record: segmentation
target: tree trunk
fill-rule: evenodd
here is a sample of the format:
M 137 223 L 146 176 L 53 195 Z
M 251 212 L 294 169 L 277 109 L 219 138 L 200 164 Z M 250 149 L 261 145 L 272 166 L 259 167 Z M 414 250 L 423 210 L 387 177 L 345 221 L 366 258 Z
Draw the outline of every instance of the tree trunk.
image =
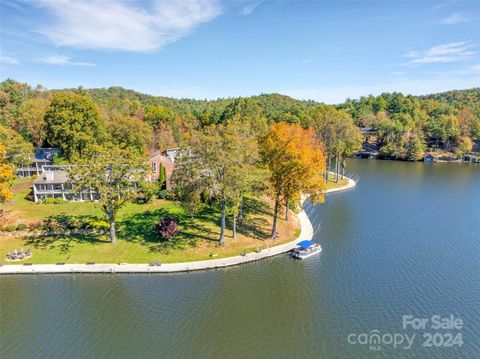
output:
M 274 240 L 276 239 L 276 231 L 277 219 L 278 215 L 279 203 L 278 199 L 275 200 L 274 214 L 271 237 L 273 241 Z
M 236 240 L 237 239 L 236 234 L 237 234 L 236 227 L 237 221 L 237 217 L 235 214 L 233 217 L 233 240 Z
M 116 243 L 116 236 L 115 221 L 113 211 L 113 209 L 110 209 L 109 215 L 110 231 L 110 236 L 111 242 L 112 244 Z
M 221 227 L 220 240 L 220 244 L 224 245 L 225 243 L 225 232 L 226 214 L 226 202 L 224 202 L 222 203 L 221 222 Z
M 286 207 L 285 220 L 288 221 L 289 217 L 289 201 L 286 201 Z
M 242 223 L 243 219 L 243 197 L 240 201 L 238 212 L 238 222 L 241 223 Z
M 328 182 L 329 176 L 329 171 L 331 163 L 331 157 L 329 156 L 327 156 L 327 167 L 325 175 L 325 181 Z
M 337 154 L 335 156 L 335 163 L 333 172 L 334 174 L 334 180 L 336 183 L 337 179 L 337 173 L 338 157 L 338 151 Z
M 340 173 L 340 165 L 341 157 L 340 153 L 337 153 L 337 157 L 336 170 L 336 183 L 340 182 L 339 181 Z

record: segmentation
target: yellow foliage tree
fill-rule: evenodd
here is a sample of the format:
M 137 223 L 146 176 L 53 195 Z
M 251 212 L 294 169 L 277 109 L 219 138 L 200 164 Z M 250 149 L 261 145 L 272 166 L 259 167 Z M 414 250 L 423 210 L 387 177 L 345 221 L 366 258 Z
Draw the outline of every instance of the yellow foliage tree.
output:
M 10 189 L 10 185 L 12 180 L 14 179 L 14 175 L 13 168 L 9 165 L 5 163 L 5 159 L 6 149 L 4 145 L 0 145 L 0 202 L 2 205 L 12 199 L 13 195 Z
M 301 192 L 310 195 L 313 202 L 318 203 L 323 202 L 326 189 L 326 184 L 324 176 L 326 169 L 326 162 L 322 144 L 318 140 L 314 130 L 310 128 L 305 129 L 297 124 L 289 124 L 281 122 L 271 125 L 268 133 L 261 141 L 261 152 L 263 161 L 270 171 L 270 182 L 272 194 L 275 201 L 273 225 L 271 236 L 275 240 L 278 213 L 281 203 L 299 199 Z

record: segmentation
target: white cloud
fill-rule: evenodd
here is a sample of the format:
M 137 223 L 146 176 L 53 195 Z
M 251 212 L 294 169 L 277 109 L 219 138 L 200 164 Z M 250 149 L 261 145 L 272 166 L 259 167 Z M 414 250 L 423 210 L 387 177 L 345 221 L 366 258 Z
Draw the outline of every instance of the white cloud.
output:
M 41 60 L 39 61 L 50 64 L 66 66 L 66 65 L 71 66 L 80 66 L 89 67 L 96 66 L 95 64 L 87 62 L 81 62 L 71 61 L 71 58 L 67 56 L 54 54 L 52 55 L 47 55 L 39 59 Z
M 415 50 L 412 50 L 408 52 L 404 55 L 404 57 L 411 58 L 415 58 L 420 56 L 420 52 Z
M 2 63 L 14 65 L 19 65 L 20 63 L 20 61 L 16 58 L 9 56 L 4 55 L 0 55 L 0 62 Z
M 247 16 L 253 13 L 256 8 L 261 5 L 263 1 L 259 1 L 257 2 L 248 4 L 243 6 L 241 11 L 244 16 Z
M 470 21 L 470 19 L 461 14 L 455 13 L 441 20 L 441 23 L 445 25 L 453 25 Z
M 434 46 L 427 50 L 421 51 L 418 50 L 410 51 L 403 56 L 413 59 L 406 63 L 410 65 L 433 63 L 442 63 L 455 62 L 467 60 L 477 53 L 470 50 L 475 46 L 469 41 L 462 41 Z
M 220 14 L 220 7 L 216 0 L 194 0 L 142 2 L 143 8 L 139 7 L 137 2 L 125 2 L 118 0 L 108 0 L 96 2 L 84 0 L 39 0 L 40 4 L 54 14 L 56 21 L 53 25 L 48 25 L 38 30 L 57 45 L 81 48 L 106 49 L 133 51 L 149 51 L 160 48 L 186 35 L 194 28 L 200 24 L 211 20 Z

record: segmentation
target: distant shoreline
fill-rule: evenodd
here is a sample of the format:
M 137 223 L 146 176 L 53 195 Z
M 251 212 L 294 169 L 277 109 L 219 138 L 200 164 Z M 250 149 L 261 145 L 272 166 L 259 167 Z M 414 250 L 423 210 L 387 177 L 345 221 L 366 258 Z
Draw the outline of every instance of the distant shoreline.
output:
M 274 256 L 291 251 L 297 246 L 297 243 L 303 240 L 311 240 L 313 236 L 313 228 L 309 219 L 304 210 L 297 214 L 301 230 L 300 235 L 292 241 L 265 249 L 257 253 L 255 252 L 242 255 L 223 258 L 188 262 L 172 263 L 167 263 L 160 266 L 151 266 L 147 264 L 62 264 L 64 265 L 50 264 L 14 265 L 4 265 L 0 267 L 0 275 L 15 274 L 34 274 L 101 273 L 105 274 L 128 273 L 132 274 L 137 273 L 173 273 L 212 269 L 228 267 L 256 261 Z M 325 193 L 329 194 L 348 190 L 356 186 L 356 182 L 352 179 L 344 177 L 348 180 L 347 184 L 343 186 L 327 190 Z

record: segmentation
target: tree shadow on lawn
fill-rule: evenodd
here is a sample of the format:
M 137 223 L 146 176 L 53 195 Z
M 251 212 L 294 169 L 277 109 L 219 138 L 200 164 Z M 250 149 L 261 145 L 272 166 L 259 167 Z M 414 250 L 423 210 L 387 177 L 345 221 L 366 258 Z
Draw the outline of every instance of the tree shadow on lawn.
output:
M 268 221 L 264 218 L 260 218 L 256 217 L 257 218 L 248 217 L 250 218 L 243 219 L 242 222 L 237 225 L 237 232 L 247 237 L 248 237 L 260 240 L 266 240 L 270 238 L 270 234 L 268 230 L 264 230 L 263 227 L 267 225 Z
M 245 197 L 243 201 L 243 207 L 242 207 L 244 215 L 247 216 L 254 214 L 273 215 L 273 209 L 271 208 L 270 207 L 269 203 L 264 200 L 256 198 L 249 197 Z
M 68 253 L 69 250 L 72 243 L 110 243 L 110 239 L 103 239 L 101 235 L 79 234 L 73 234 L 71 235 L 57 235 L 45 237 L 29 237 L 25 239 L 25 244 L 32 247 L 36 249 L 45 250 L 49 250 L 57 248 L 60 248 L 61 253 Z
M 43 232 L 41 236 L 25 237 L 25 244 L 36 249 L 45 250 L 60 248 L 62 253 L 67 253 L 72 243 L 109 243 L 110 241 L 100 234 L 84 233 L 72 233 L 75 231 L 84 231 L 89 229 L 92 222 L 101 220 L 100 217 L 92 215 L 70 215 L 63 213 L 46 217 L 43 222 Z M 62 234 L 48 234 L 51 232 L 65 232 Z
M 243 219 L 238 223 L 237 228 L 238 233 L 251 238 L 262 240 L 269 239 L 270 235 L 269 231 L 262 228 L 268 224 L 268 220 L 262 217 L 266 215 L 271 216 L 273 215 L 269 203 L 261 199 L 246 197 L 243 203 Z M 231 219 L 229 217 L 227 226 L 232 227 Z
M 168 253 L 170 250 L 196 246 L 199 239 L 217 242 L 219 234 L 215 231 L 208 227 L 208 223 L 217 224 L 218 220 L 218 214 L 213 208 L 205 208 L 197 215 L 193 216 L 177 212 L 173 214 L 163 208 L 146 211 L 141 213 L 137 213 L 122 219 L 119 226 L 119 237 L 127 241 L 138 241 L 147 246 L 151 251 L 156 252 Z M 167 216 L 175 218 L 179 228 L 179 232 L 172 238 L 167 240 L 160 237 L 156 231 L 155 226 L 160 219 Z

